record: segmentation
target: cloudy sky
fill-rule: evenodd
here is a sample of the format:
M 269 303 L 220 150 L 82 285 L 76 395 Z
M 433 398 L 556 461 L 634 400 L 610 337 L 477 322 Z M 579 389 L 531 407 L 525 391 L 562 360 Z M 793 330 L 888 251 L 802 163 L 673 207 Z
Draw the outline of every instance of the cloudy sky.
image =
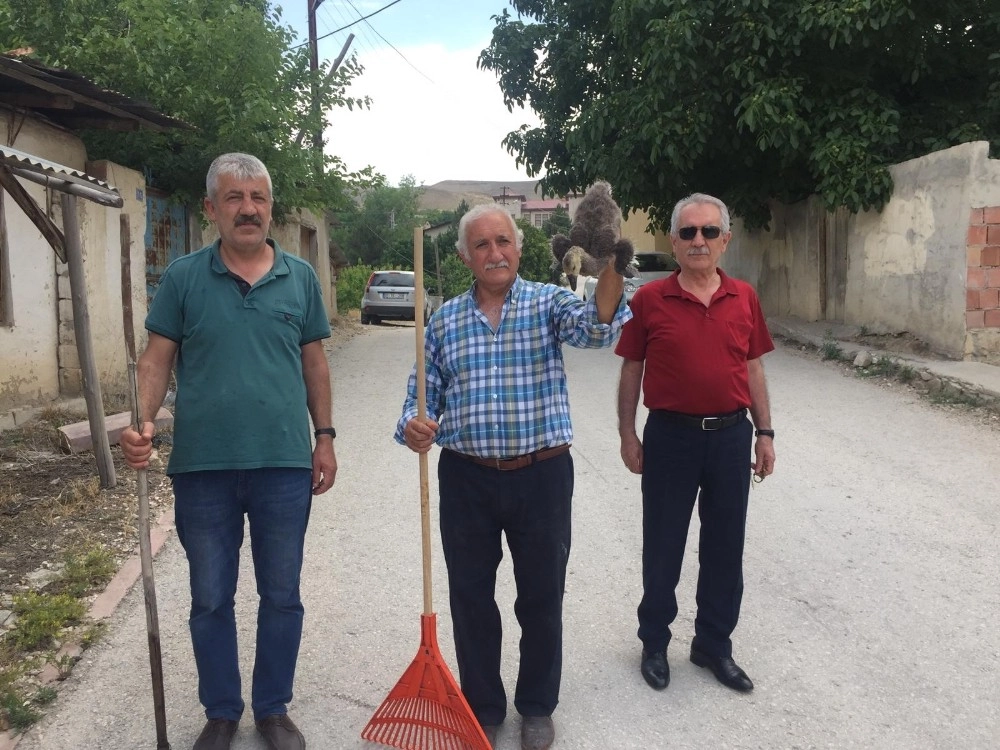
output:
M 509 7 L 506 0 L 397 0 L 323 0 L 316 13 L 320 60 L 334 60 L 350 33 L 356 34 L 351 49 L 365 69 L 349 90 L 351 96 L 371 96 L 372 109 L 352 112 L 342 108 L 331 113 L 331 126 L 327 132 L 327 149 L 344 160 L 351 171 L 371 164 L 395 186 L 404 175 L 412 175 L 418 184 L 433 184 L 442 180 L 519 180 L 530 179 L 500 144 L 505 135 L 525 123 L 536 125 L 537 119 L 530 110 L 507 111 L 494 74 L 476 68 L 476 57 L 489 44 L 494 23 L 490 17 Z M 294 0 L 295 8 L 286 0 L 282 16 L 306 41 L 307 37 L 306 0 Z M 330 34 L 381 8 L 386 9 L 342 31 Z

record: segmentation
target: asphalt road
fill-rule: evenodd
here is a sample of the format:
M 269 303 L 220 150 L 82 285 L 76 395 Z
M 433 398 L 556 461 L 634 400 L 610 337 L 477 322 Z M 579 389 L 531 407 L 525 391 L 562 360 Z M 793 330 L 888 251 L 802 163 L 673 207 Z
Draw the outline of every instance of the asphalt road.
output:
M 640 594 L 640 483 L 620 462 L 614 412 L 618 362 L 612 352 L 567 352 L 575 431 L 574 537 L 565 603 L 565 660 L 556 747 L 581 749 L 698 748 L 1000 748 L 1000 492 L 1000 434 L 996 429 L 928 405 L 909 392 L 856 379 L 792 349 L 780 349 L 766 358 L 777 438 L 777 473 L 751 491 L 743 618 L 734 638 L 735 656 L 757 684 L 749 697 L 730 692 L 686 660 L 693 628 L 697 522 L 693 523 L 671 650 L 672 683 L 662 694 L 649 689 L 639 676 L 635 610 Z M 362 728 L 417 653 L 422 605 L 418 465 L 417 456 L 390 441 L 414 351 L 413 327 L 405 324 L 367 327 L 332 356 L 339 472 L 335 488 L 315 501 L 308 538 L 303 590 L 308 614 L 291 713 L 314 749 L 378 748 L 360 739 Z M 18 750 L 138 750 L 156 747 L 141 590 L 136 586 L 112 617 L 106 639 L 85 653 L 47 718 L 23 739 Z M 174 537 L 156 559 L 170 741 L 175 750 L 189 749 L 203 724 L 186 626 L 187 567 Z M 442 652 L 455 670 L 443 564 L 436 527 L 436 451 L 431 454 L 435 606 Z M 507 625 L 503 670 L 510 690 L 516 673 L 516 638 L 509 560 L 504 559 L 499 594 Z M 250 562 L 246 563 L 238 602 L 245 675 L 250 674 L 255 610 Z M 264 748 L 247 714 L 233 748 Z M 512 706 L 497 747 L 518 748 L 518 720 Z

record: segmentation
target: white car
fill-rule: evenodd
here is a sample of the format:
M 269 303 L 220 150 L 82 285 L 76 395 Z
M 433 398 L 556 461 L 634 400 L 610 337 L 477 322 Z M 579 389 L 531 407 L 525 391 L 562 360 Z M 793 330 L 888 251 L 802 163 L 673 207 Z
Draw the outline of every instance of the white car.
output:
M 632 264 L 636 271 L 636 275 L 632 278 L 625 278 L 624 287 L 626 302 L 629 303 L 637 289 L 644 284 L 655 279 L 667 277 L 680 267 L 672 254 L 653 251 L 647 252 L 636 252 Z M 597 284 L 597 277 L 588 277 L 583 285 L 583 299 L 588 300 L 593 294 Z

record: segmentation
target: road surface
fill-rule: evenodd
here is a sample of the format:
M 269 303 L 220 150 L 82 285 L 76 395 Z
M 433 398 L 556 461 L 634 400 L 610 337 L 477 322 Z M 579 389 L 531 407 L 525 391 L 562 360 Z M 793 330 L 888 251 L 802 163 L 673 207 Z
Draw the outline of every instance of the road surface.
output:
M 566 351 L 575 430 L 574 534 L 565 602 L 565 660 L 556 749 L 802 748 L 1000 748 L 1000 431 L 961 415 L 935 408 L 903 388 L 883 388 L 787 347 L 765 358 L 772 397 L 778 461 L 776 474 L 752 489 L 742 621 L 734 637 L 735 656 L 757 684 L 748 697 L 728 690 L 686 660 L 693 629 L 697 526 L 694 520 L 679 595 L 680 610 L 669 654 L 673 680 L 665 692 L 653 692 L 640 677 L 635 611 L 640 595 L 640 479 L 626 471 L 619 458 L 614 406 L 619 361 L 611 351 Z M 339 472 L 335 488 L 315 501 L 308 535 L 303 585 L 306 625 L 291 712 L 313 750 L 379 748 L 360 739 L 362 728 L 417 653 L 422 605 L 418 465 L 416 455 L 390 441 L 414 353 L 413 325 L 368 326 L 332 355 Z M 47 717 L 22 740 L 18 750 L 138 750 L 156 747 L 141 590 L 138 586 L 121 603 L 102 642 L 85 653 Z M 174 537 L 156 559 L 170 741 L 175 750 L 189 749 L 203 724 L 186 626 L 187 596 L 186 564 Z M 435 606 L 442 652 L 455 671 L 444 571 L 436 525 L 436 449 L 431 455 Z M 516 671 L 516 638 L 509 559 L 504 558 L 499 593 L 506 626 L 503 670 L 510 693 Z M 248 553 L 237 604 L 245 676 L 251 669 L 254 606 Z M 264 748 L 247 712 L 232 748 Z M 512 705 L 497 746 L 503 750 L 518 748 L 518 720 Z

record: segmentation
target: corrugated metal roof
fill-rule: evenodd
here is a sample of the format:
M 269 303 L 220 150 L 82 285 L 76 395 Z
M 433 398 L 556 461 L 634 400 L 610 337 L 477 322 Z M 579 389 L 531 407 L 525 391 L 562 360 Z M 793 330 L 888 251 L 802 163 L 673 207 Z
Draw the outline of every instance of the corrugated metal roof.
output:
M 0 161 L 18 176 L 59 191 L 72 193 L 107 206 L 119 208 L 123 205 L 123 200 L 116 188 L 101 180 L 85 173 L 7 146 L 0 146 Z
M 90 128 L 99 129 L 134 129 L 143 128 L 161 131 L 172 129 L 191 129 L 191 125 L 162 113 L 146 102 L 102 88 L 83 76 L 61 69 L 49 67 L 33 59 L 0 54 L 0 103 L 27 109 L 71 130 Z M 51 101 L 44 101 L 47 95 Z

